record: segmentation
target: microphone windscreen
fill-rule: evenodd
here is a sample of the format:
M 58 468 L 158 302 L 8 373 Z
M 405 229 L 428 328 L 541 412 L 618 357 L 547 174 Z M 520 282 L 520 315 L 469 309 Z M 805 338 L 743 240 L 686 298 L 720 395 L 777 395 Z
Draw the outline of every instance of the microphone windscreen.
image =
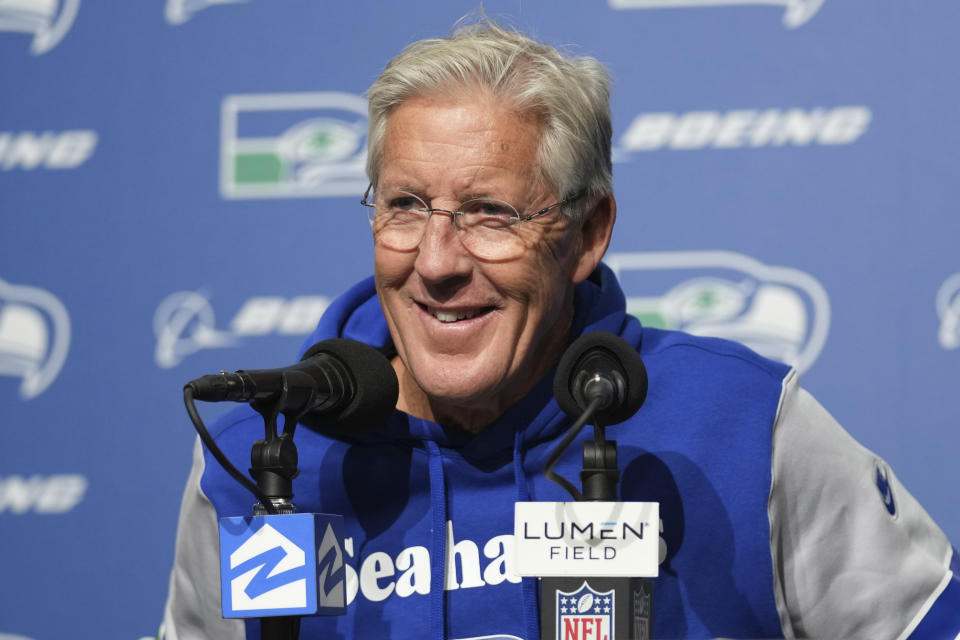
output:
M 359 341 L 343 338 L 332 338 L 320 342 L 309 348 L 303 356 L 302 361 L 320 354 L 330 355 L 340 361 L 353 377 L 355 392 L 350 403 L 334 415 L 309 414 L 300 421 L 307 426 L 320 431 L 344 433 L 376 427 L 387 421 L 397 404 L 399 392 L 398 378 L 390 362 L 379 350 Z
M 608 425 L 618 424 L 630 418 L 642 405 L 646 397 L 648 384 L 647 373 L 642 359 L 634 347 L 615 334 L 603 331 L 594 331 L 581 336 L 568 347 L 560 360 L 554 380 L 554 394 L 561 409 L 571 417 L 576 417 L 582 414 L 586 408 L 574 395 L 572 384 L 576 377 L 578 370 L 588 355 L 602 354 L 610 357 L 618 367 L 625 380 L 625 394 L 624 401 L 597 413 L 593 422 Z

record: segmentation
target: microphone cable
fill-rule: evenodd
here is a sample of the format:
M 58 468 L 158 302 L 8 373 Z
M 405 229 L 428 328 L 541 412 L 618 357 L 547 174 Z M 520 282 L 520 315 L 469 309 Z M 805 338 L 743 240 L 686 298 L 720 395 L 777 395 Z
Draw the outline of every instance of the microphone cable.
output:
M 278 513 L 271 500 L 262 492 L 260 488 L 235 467 L 220 449 L 214 439 L 206 428 L 196 408 L 194 400 L 194 388 L 188 383 L 184 388 L 184 401 L 187 412 L 200 439 L 224 470 L 239 483 L 254 495 L 262 506 L 269 514 L 274 515 Z
M 554 466 L 562 455 L 592 417 L 602 402 L 602 398 L 597 397 L 592 400 L 550 454 L 547 459 L 544 472 L 546 478 L 565 489 L 576 501 L 581 501 L 583 497 L 581 492 L 568 480 L 553 471 Z M 598 424 L 595 428 L 601 429 Z

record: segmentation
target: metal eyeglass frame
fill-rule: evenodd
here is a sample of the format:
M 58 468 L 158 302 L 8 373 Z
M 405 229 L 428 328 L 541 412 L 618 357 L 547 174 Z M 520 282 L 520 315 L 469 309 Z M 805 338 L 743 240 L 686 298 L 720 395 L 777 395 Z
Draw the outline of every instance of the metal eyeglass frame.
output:
M 532 214 L 526 216 L 511 218 L 511 225 L 521 222 L 525 222 L 533 219 L 545 214 L 554 209 L 570 203 L 578 199 L 584 195 L 585 191 L 582 190 L 560 201 L 542 209 Z M 459 230 L 459 227 L 455 222 L 457 216 L 466 215 L 463 211 L 451 210 L 427 207 L 416 210 L 429 216 L 436 212 L 445 213 L 451 215 L 451 220 Z M 370 192 L 373 187 L 372 183 L 370 183 L 364 193 L 360 204 L 367 207 L 376 209 L 376 205 L 367 201 Z M 511 205 L 515 212 L 517 209 Z

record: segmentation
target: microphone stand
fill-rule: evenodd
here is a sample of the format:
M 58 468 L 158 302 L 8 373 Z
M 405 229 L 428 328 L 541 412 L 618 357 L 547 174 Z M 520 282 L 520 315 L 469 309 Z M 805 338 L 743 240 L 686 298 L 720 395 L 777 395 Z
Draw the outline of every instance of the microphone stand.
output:
M 653 581 L 639 578 L 541 577 L 541 605 L 542 609 L 541 640 L 551 640 L 560 636 L 556 627 L 557 613 L 554 598 L 558 592 L 567 593 L 578 590 L 585 584 L 590 591 L 601 592 L 612 590 L 620 604 L 626 601 L 631 623 L 611 625 L 611 640 L 649 640 L 652 636 L 653 606 Z M 616 442 L 605 438 L 605 426 L 594 422 L 594 439 L 583 441 L 581 478 L 582 492 L 577 490 L 570 482 L 553 472 L 552 467 L 596 409 L 596 402 L 591 404 L 548 458 L 545 474 L 550 480 L 565 488 L 577 502 L 617 502 L 620 476 Z
M 298 422 L 310 411 L 324 403 L 316 401 L 325 391 L 309 373 L 295 369 L 267 373 L 279 376 L 279 386 L 275 379 L 269 380 L 269 390 L 257 395 L 255 384 L 252 389 L 243 389 L 244 379 L 224 383 L 223 376 L 207 376 L 184 385 L 184 403 L 189 416 L 203 444 L 228 474 L 258 499 L 253 508 L 254 517 L 269 515 L 296 514 L 297 508 L 290 500 L 293 496 L 292 480 L 299 475 L 297 450 L 292 439 Z M 264 420 L 265 437 L 253 443 L 249 473 L 256 484 L 236 468 L 221 450 L 203 423 L 194 403 L 197 393 L 209 401 L 255 398 L 248 403 Z M 261 640 L 299 640 L 300 615 L 264 616 L 260 617 Z M 313 514 L 326 517 L 328 534 L 336 527 L 342 531 L 342 517 L 326 514 Z M 342 615 L 345 605 L 333 603 L 320 606 L 323 615 Z M 244 520 L 244 518 L 221 518 L 221 561 L 224 562 L 223 520 Z M 283 431 L 278 433 L 278 419 L 281 414 L 284 418 Z M 221 576 L 223 597 L 227 598 L 226 584 Z M 342 584 L 334 584 L 333 591 L 339 589 L 342 601 Z M 229 388 L 230 384 L 239 384 L 239 390 Z M 315 527 L 313 545 L 319 532 Z M 301 605 L 299 611 L 310 611 Z M 226 617 L 245 617 L 240 614 Z M 338 539 L 342 533 L 333 533 Z M 318 524 L 314 516 L 314 527 Z M 314 555 L 312 562 L 318 562 Z
M 299 474 L 297 450 L 293 440 L 296 425 L 303 412 L 291 412 L 286 409 L 291 406 L 310 406 L 302 398 L 292 397 L 303 393 L 304 386 L 290 384 L 289 376 L 305 375 L 298 372 L 284 372 L 282 392 L 275 399 L 255 400 L 249 405 L 264 418 L 265 438 L 255 442 L 252 447 L 250 472 L 262 494 L 270 501 L 270 507 L 260 501 L 253 505 L 253 515 L 262 516 L 272 512 L 278 514 L 291 514 L 296 512 L 296 505 L 289 501 L 293 497 L 292 480 Z M 298 640 L 300 627 L 300 616 L 260 617 L 260 640 Z M 282 433 L 277 433 L 277 419 L 281 413 L 285 417 Z
M 594 425 L 594 441 L 584 441 L 583 448 L 582 469 L 580 473 L 582 488 L 581 501 L 598 501 L 611 502 L 617 500 L 620 472 L 618 467 L 616 441 L 606 440 L 605 435 L 605 427 L 599 423 Z

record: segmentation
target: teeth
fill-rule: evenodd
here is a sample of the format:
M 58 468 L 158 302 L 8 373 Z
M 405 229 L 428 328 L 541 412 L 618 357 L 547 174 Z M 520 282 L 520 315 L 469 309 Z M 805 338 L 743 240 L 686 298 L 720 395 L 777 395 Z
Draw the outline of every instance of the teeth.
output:
M 432 315 L 442 322 L 448 323 L 471 318 L 479 314 L 479 310 L 451 312 L 430 309 Z

